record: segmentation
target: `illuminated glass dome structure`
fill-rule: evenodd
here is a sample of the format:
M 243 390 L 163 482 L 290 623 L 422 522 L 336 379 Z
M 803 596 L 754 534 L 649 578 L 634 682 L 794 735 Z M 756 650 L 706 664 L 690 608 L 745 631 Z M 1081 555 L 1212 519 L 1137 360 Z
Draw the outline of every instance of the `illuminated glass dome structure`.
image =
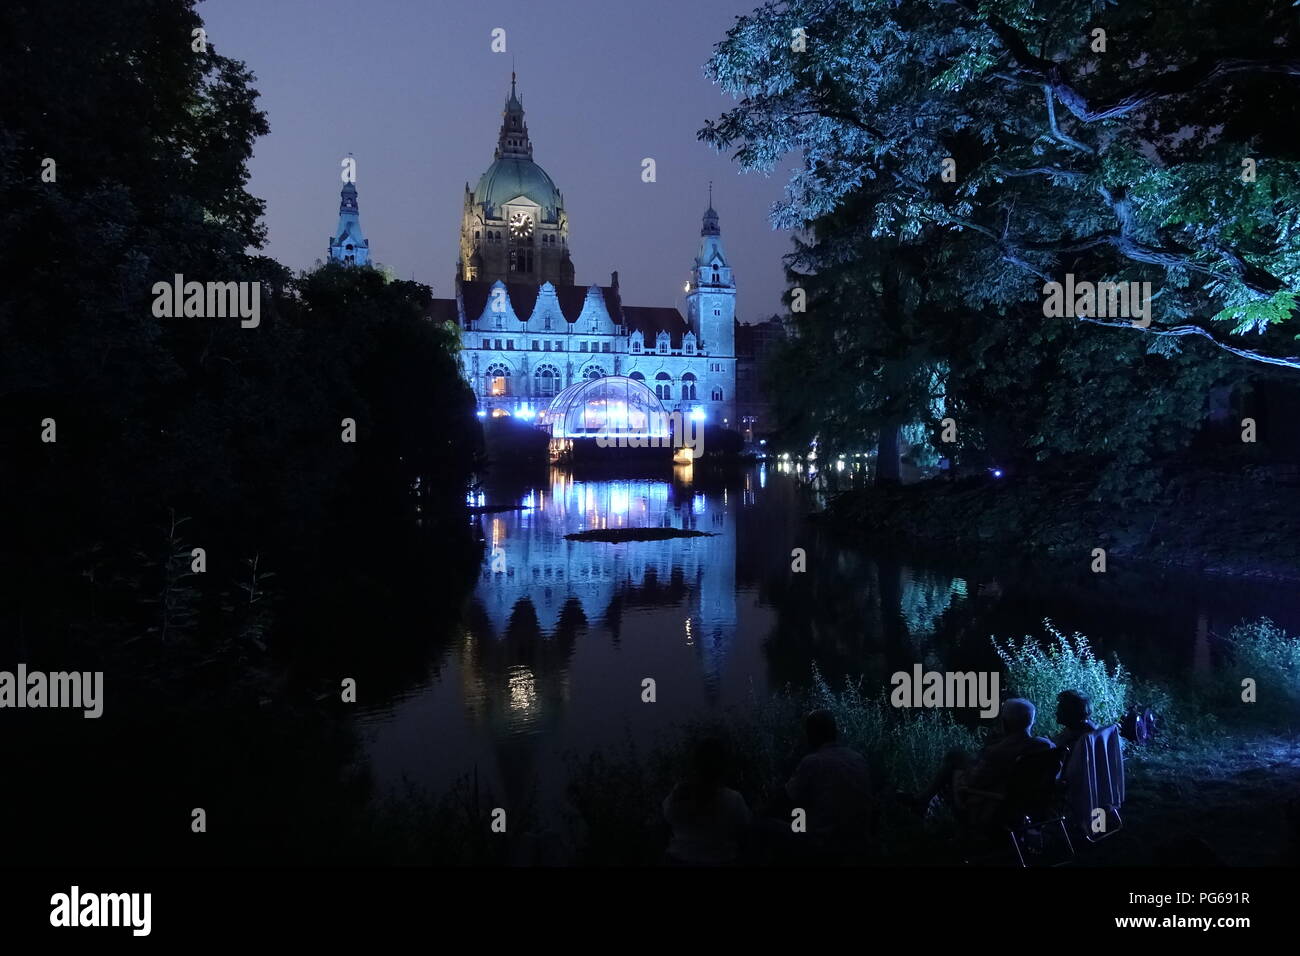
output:
M 621 376 L 606 376 L 575 383 L 562 390 L 539 417 L 538 423 L 553 439 L 594 438 L 602 434 L 665 438 L 669 436 L 669 419 L 659 399 L 644 382 Z

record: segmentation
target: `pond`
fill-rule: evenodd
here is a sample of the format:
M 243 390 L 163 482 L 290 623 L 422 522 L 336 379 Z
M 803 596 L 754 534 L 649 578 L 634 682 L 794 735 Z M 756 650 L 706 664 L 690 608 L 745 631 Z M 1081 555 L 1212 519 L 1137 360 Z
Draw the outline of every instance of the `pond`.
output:
M 535 793 L 550 801 L 564 793 L 564 752 L 583 754 L 630 740 L 647 745 L 675 722 L 712 713 L 811 678 L 813 663 L 833 681 L 864 674 L 868 685 L 883 687 L 897 670 L 995 668 L 990 639 L 1040 634 L 1045 617 L 1067 632 L 1083 631 L 1099 653 L 1117 653 L 1136 675 L 1150 677 L 1213 671 L 1221 638 L 1242 619 L 1269 616 L 1289 630 L 1300 630 L 1300 599 L 1290 586 L 1112 565 L 1106 574 L 1093 574 L 1086 553 L 1073 566 L 1021 558 L 926 558 L 865 542 L 846 542 L 823 522 L 808 520 L 816 505 L 788 469 L 773 461 L 719 475 L 681 467 L 651 477 L 585 479 L 555 468 L 530 484 L 487 488 L 472 502 L 484 510 L 471 516 L 486 541 L 478 582 L 462 619 L 415 689 L 361 713 L 359 725 L 376 778 L 397 789 L 407 781 L 438 793 L 463 774 L 477 772 L 480 783 L 513 804 Z M 631 528 L 678 529 L 706 535 L 616 542 L 566 539 L 577 532 Z M 655 702 L 643 702 L 643 680 L 655 680 Z M 793 549 L 803 549 L 806 570 L 794 572 Z

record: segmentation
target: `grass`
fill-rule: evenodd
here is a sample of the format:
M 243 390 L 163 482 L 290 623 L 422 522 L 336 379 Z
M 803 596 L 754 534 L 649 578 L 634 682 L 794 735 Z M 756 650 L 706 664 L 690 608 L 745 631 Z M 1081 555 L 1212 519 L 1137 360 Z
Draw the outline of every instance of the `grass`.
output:
M 566 833 L 534 831 L 540 819 L 533 807 L 511 817 L 509 838 L 489 837 L 491 799 L 468 779 L 438 800 L 412 795 L 389 805 L 371 820 L 375 858 L 440 865 L 505 863 L 542 838 L 563 844 L 567 861 L 591 865 L 652 865 L 661 862 L 668 836 L 659 807 L 685 767 L 690 746 L 705 735 L 718 736 L 730 746 L 729 781 L 755 812 L 765 807 L 789 777 L 802 753 L 802 719 L 809 710 L 824 708 L 834 713 L 842 742 L 870 759 L 882 814 L 879 863 L 954 862 L 950 822 L 942 818 L 924 824 L 888 799 L 890 791 L 920 792 L 947 750 L 977 750 L 981 731 L 955 722 L 947 711 L 890 707 L 886 689 L 867 694 L 860 678 L 833 687 L 813 665 L 810 686 L 752 698 L 715 720 L 682 723 L 647 747 L 630 740 L 607 751 L 568 756 Z M 1097 724 L 1115 722 L 1133 702 L 1150 707 L 1160 716 L 1160 733 L 1145 746 L 1126 745 L 1127 796 L 1124 835 L 1085 849 L 1078 861 L 1084 864 L 1145 864 L 1168 861 L 1188 839 L 1198 841 L 1229 865 L 1265 865 L 1295 852 L 1291 802 L 1300 791 L 1300 741 L 1295 732 L 1300 712 L 1294 691 L 1300 682 L 1300 641 L 1263 619 L 1233 629 L 1221 673 L 1255 675 L 1262 704 L 1243 707 L 1234 682 L 1154 684 L 1135 679 L 1117 659 L 1108 665 L 1096 656 L 1084 635 L 1066 635 L 1045 621 L 1046 639 L 993 640 L 1006 668 L 1008 691 L 1040 704 L 1038 734 L 1055 732 L 1054 701 L 1060 690 L 1078 689 L 1092 696 Z
M 1102 727 L 1119 721 L 1131 702 L 1131 678 L 1117 658 L 1111 668 L 1094 655 L 1087 637 L 1078 633 L 1068 635 L 1058 630 L 1049 619 L 1043 624 L 1051 640 L 1044 644 L 1028 636 L 1017 642 L 1013 637 L 1002 644 L 994 637 L 993 644 L 1006 669 L 1006 683 L 1015 695 L 1033 701 L 1038 709 L 1036 733 L 1052 737 L 1063 729 L 1056 721 L 1055 706 L 1058 695 L 1065 690 L 1079 691 L 1091 698 L 1094 723 Z

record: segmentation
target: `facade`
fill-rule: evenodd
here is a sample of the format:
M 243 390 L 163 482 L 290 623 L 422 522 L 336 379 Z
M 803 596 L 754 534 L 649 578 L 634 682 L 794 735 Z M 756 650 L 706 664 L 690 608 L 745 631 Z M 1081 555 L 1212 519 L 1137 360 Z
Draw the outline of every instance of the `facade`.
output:
M 736 324 L 737 377 L 736 382 L 736 428 L 751 442 L 775 429 L 776 423 L 763 387 L 763 377 L 767 362 L 776 346 L 786 339 L 786 327 L 779 318 L 774 317 L 764 322 L 752 324 Z
M 673 307 L 638 307 L 623 304 L 615 271 L 608 285 L 576 285 L 569 250 L 569 224 L 561 191 L 536 161 L 513 78 L 494 159 L 473 190 L 466 184 L 456 276 L 456 299 L 434 302 L 434 317 L 453 318 L 462 330 L 461 371 L 477 396 L 483 415 L 536 417 L 562 389 L 587 379 L 620 374 L 646 383 L 669 412 L 680 411 L 712 424 L 736 428 L 735 280 L 721 240 L 718 215 L 711 206 L 704 214 L 700 240 L 687 285 L 687 317 Z

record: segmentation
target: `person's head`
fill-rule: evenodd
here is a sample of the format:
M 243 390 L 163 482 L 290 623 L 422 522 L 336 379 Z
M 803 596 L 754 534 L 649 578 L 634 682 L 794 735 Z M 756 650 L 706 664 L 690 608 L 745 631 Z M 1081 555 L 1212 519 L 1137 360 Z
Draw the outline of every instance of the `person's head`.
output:
M 709 790 L 720 786 L 724 775 L 726 763 L 726 750 L 722 741 L 715 737 L 706 737 L 697 743 L 692 753 L 691 762 L 691 781 L 702 789 Z
M 1026 699 L 1018 698 L 1013 698 L 1004 702 L 1001 707 L 1001 715 L 1004 730 L 1008 733 L 1031 732 L 1036 716 L 1036 709 L 1034 704 Z
M 1058 695 L 1056 715 L 1057 722 L 1062 726 L 1073 729 L 1083 726 L 1089 719 L 1091 715 L 1091 701 L 1087 695 L 1075 690 L 1066 690 Z
M 810 748 L 815 750 L 826 744 L 835 742 L 838 737 L 838 731 L 834 717 L 830 710 L 820 709 L 808 714 L 805 720 L 805 734 Z

